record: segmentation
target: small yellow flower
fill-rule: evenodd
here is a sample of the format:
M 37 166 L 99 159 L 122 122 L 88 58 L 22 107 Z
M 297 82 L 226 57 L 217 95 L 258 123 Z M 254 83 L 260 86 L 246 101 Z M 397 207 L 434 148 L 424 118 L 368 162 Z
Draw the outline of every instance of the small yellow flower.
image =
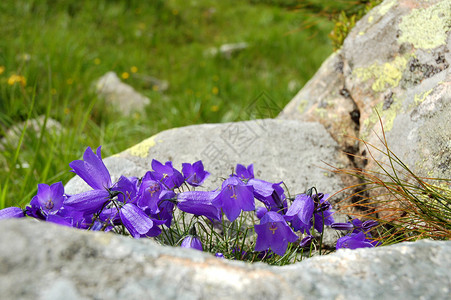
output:
M 212 105 L 211 108 L 212 113 L 213 112 L 217 112 L 219 110 L 219 106 L 217 105 Z
M 10 85 L 14 85 L 15 83 L 19 83 L 23 86 L 27 85 L 26 84 L 26 78 L 20 75 L 12 74 L 8 79 L 8 84 Z
M 66 115 L 70 113 L 70 109 L 67 107 L 65 107 L 64 110 L 64 114 L 66 114 Z
M 72 78 L 68 78 L 66 81 L 66 82 L 68 85 L 72 85 L 73 83 L 73 79 Z
M 0 66 L 0 74 L 1 74 L 5 71 L 5 67 L 4 66 Z
M 212 93 L 215 95 L 216 95 L 220 92 L 219 91 L 218 87 L 213 87 L 212 89 Z
M 128 72 L 123 72 L 121 75 L 122 78 L 124 79 L 128 79 L 130 76 Z
M 175 9 L 173 9 L 172 12 L 173 15 L 178 15 L 179 13 L 179 11 Z
M 57 90 L 54 88 L 51 89 L 51 94 L 54 95 L 57 93 Z
M 138 70 L 139 69 L 135 66 L 132 66 L 130 70 L 131 70 L 132 73 L 136 73 Z
M 153 85 L 152 88 L 153 91 L 158 91 L 159 90 L 159 86 L 157 85 Z
M 98 65 L 102 62 L 101 61 L 99 58 L 95 58 L 94 60 L 94 64 Z

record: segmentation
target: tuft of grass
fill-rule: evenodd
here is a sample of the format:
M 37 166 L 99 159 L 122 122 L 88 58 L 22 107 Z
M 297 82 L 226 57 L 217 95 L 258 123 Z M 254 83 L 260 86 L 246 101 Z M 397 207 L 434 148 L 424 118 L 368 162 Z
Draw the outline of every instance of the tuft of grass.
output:
M 379 225 L 375 231 L 376 237 L 383 245 L 387 245 L 407 241 L 413 241 L 426 238 L 438 240 L 449 240 L 451 236 L 451 179 L 431 178 L 420 177 L 410 170 L 402 161 L 389 147 L 381 120 L 382 135 L 379 139 L 383 147 L 378 147 L 360 139 L 356 139 L 365 145 L 370 158 L 374 163 L 376 170 L 348 169 L 334 168 L 333 172 L 352 176 L 358 178 L 359 184 L 348 187 L 343 191 L 350 191 L 351 195 L 341 201 L 346 202 L 352 198 L 360 200 L 341 207 L 342 212 L 354 217 L 372 219 L 378 221 Z M 374 153 L 380 153 L 388 159 L 386 163 L 376 160 Z

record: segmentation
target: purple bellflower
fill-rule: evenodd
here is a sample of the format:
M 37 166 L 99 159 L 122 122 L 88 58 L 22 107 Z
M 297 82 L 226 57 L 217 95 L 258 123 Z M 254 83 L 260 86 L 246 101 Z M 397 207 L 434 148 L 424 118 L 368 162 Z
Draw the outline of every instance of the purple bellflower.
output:
M 270 249 L 275 253 L 281 256 L 285 254 L 289 242 L 291 243 L 296 241 L 299 238 L 287 224 L 282 215 L 272 211 L 268 211 L 262 218 L 259 225 L 255 225 L 255 231 L 258 235 L 255 247 L 255 251 L 264 251 Z
M 153 237 L 158 235 L 161 233 L 161 229 L 157 225 L 164 223 L 161 221 L 153 220 L 148 216 L 139 208 L 134 204 L 130 203 L 126 203 L 119 211 L 120 217 L 123 224 L 134 238 L 147 237 Z
M 355 249 L 360 248 L 370 247 L 374 247 L 374 246 L 371 242 L 371 241 L 366 239 L 366 235 L 362 232 L 357 232 L 359 233 L 353 233 L 349 235 L 342 237 L 337 240 L 336 247 L 337 250 L 341 248 Z
M 311 229 L 311 220 L 313 216 L 314 208 L 314 203 L 313 199 L 309 196 L 305 194 L 296 195 L 295 199 L 292 204 L 288 209 L 285 215 L 285 219 L 291 221 L 293 227 L 296 231 L 300 230 L 305 231 L 310 234 L 309 230 Z
M 199 160 L 193 164 L 185 163 L 182 164 L 182 172 L 187 183 L 193 186 L 201 186 L 205 179 L 209 177 L 210 173 L 204 170 L 203 162 Z
M 254 178 L 254 175 L 253 164 L 250 164 L 247 168 L 244 166 L 240 164 L 237 164 L 236 169 L 236 173 L 237 177 L 241 179 L 244 182 L 246 182 Z
M 146 175 L 151 173 L 147 173 L 142 180 L 138 193 L 138 206 L 144 210 L 145 210 L 152 214 L 156 214 L 160 212 L 158 205 L 162 195 L 163 191 L 165 190 L 164 185 L 157 181 L 151 179 L 151 177 Z
M 235 177 L 230 177 L 224 181 L 222 185 L 222 189 L 219 194 L 212 202 L 215 206 L 222 209 L 229 220 L 229 221 L 233 222 L 237 218 L 241 212 L 241 210 L 246 211 L 251 211 L 255 210 L 255 205 L 252 186 L 244 184 L 239 178 Z
M 292 222 L 293 228 L 297 231 L 299 230 L 304 231 L 310 234 L 310 230 L 313 225 L 318 232 L 322 232 L 324 225 L 330 226 L 334 221 L 332 215 L 330 202 L 326 201 L 328 195 L 323 194 L 310 196 L 306 194 L 301 194 L 296 196 L 294 201 L 288 210 L 285 216 L 285 219 Z
M 203 251 L 203 248 L 201 242 L 198 237 L 191 235 L 189 235 L 185 237 L 181 244 L 181 247 L 184 248 L 188 248 L 195 249 L 201 251 Z
M 210 219 L 220 220 L 221 216 L 220 209 L 213 205 L 212 201 L 219 195 L 219 191 L 188 191 L 177 194 L 177 207 L 182 211 L 196 215 L 202 215 L 207 217 Z
M 378 225 L 378 222 L 377 222 L 373 220 L 368 220 L 363 222 L 360 220 L 356 218 L 357 219 L 353 219 L 352 222 L 354 229 L 352 233 L 364 232 L 365 233 L 369 235 L 370 235 L 369 232 L 372 228 Z
M 181 186 L 184 182 L 184 178 L 182 174 L 172 166 L 172 161 L 167 161 L 164 165 L 160 162 L 154 159 L 153 158 L 151 165 L 153 170 L 151 173 L 153 179 L 161 183 L 168 189 L 172 190 Z
M 65 200 L 64 192 L 64 188 L 61 182 L 57 182 L 50 186 L 46 184 L 38 184 L 38 190 L 36 196 L 33 197 L 30 203 L 31 206 L 35 208 L 39 208 L 44 215 L 55 214 L 62 207 Z
M 98 147 L 95 154 L 89 146 L 85 151 L 83 156 L 83 160 L 75 160 L 68 165 L 73 169 L 72 171 L 82 178 L 89 186 L 96 190 L 104 190 L 109 189 L 112 185 L 110 174 L 108 170 L 102 160 L 101 155 L 101 147 Z
M 354 226 L 352 223 L 346 222 L 348 223 L 334 223 L 329 226 L 333 229 L 346 231 L 344 230 L 351 230 L 355 227 Z
M 109 191 L 105 190 L 91 190 L 89 191 L 69 196 L 64 202 L 64 206 L 69 209 L 74 209 L 72 210 L 80 211 L 86 214 L 91 214 L 96 212 L 100 210 L 110 199 L 110 195 Z
M 24 212 L 21 208 L 17 207 L 8 207 L 1 210 L 0 211 L 0 220 L 5 219 L 16 218 L 20 218 L 25 217 L 25 213 Z
M 310 246 L 314 238 L 312 235 L 307 235 L 307 236 L 303 238 L 299 244 L 299 247 L 302 248 L 309 246 Z

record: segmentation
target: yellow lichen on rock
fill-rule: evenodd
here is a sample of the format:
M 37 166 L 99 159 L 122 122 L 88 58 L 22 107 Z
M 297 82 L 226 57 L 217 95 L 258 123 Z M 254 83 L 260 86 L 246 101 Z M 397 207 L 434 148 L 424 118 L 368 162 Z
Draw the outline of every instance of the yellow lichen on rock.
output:
M 384 125 L 384 131 L 389 132 L 393 128 L 394 122 L 398 112 L 402 109 L 402 102 L 397 99 L 395 95 L 393 95 L 393 104 L 389 108 L 384 110 L 383 107 L 384 103 L 380 101 L 373 110 L 372 114 L 368 118 L 364 120 L 363 125 L 367 132 L 361 132 L 361 137 L 364 141 L 368 137 L 373 128 L 374 124 L 379 123 L 379 116 L 380 116 Z
M 430 90 L 423 92 L 419 94 L 416 94 L 414 97 L 414 101 L 415 105 L 421 104 L 426 98 L 433 90 L 434 89 L 430 89 Z
M 308 100 L 304 99 L 300 101 L 299 100 L 298 108 L 297 106 L 298 111 L 302 114 L 304 113 L 308 103 Z
M 151 137 L 132 147 L 127 150 L 126 151 L 131 154 L 131 155 L 136 156 L 143 158 L 147 157 L 150 148 L 156 145 L 155 139 L 157 135 L 155 135 Z
M 395 0 L 388 0 L 390 1 L 385 1 L 378 6 L 377 7 L 376 9 L 380 15 L 384 15 L 395 5 L 397 1 Z
M 382 64 L 378 63 L 374 63 L 368 67 L 363 67 L 354 69 L 352 73 L 355 77 L 356 76 L 363 81 L 374 79 L 374 83 L 372 85 L 372 89 L 376 92 L 381 92 L 389 88 L 398 86 L 399 83 L 402 77 L 403 72 L 407 66 L 408 58 L 401 56 L 399 56 L 390 62 L 384 63 Z
M 399 26 L 402 35 L 398 38 L 398 43 L 401 44 L 406 42 L 414 45 L 415 48 L 432 49 L 446 44 L 449 28 L 451 25 L 451 1 L 442 1 L 425 9 L 413 9 L 411 13 L 403 18 Z

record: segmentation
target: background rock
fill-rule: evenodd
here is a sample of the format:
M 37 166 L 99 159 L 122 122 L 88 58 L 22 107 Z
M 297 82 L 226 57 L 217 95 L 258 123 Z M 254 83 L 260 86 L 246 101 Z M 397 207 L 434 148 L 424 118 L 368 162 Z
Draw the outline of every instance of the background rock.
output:
M 5 299 L 147 299 L 322 299 L 395 299 L 401 297 L 407 299 L 446 299 L 450 293 L 451 241 L 422 241 L 378 248 L 339 251 L 330 255 L 314 257 L 293 265 L 281 267 L 273 267 L 260 263 L 250 264 L 216 258 L 212 255 L 195 250 L 160 246 L 147 239 L 136 240 L 108 233 L 83 231 L 28 219 L 1 220 L 0 245 L 0 289 Z
M 110 104 L 117 108 L 117 110 L 125 115 L 130 115 L 134 112 L 138 111 L 139 112 L 143 110 L 146 106 L 150 104 L 150 100 L 140 94 L 127 84 L 123 83 L 119 78 L 114 72 L 109 72 L 102 76 L 96 83 L 96 90 L 99 96 L 105 98 L 105 101 Z
M 314 120 L 322 123 L 344 150 L 360 155 L 365 154 L 365 146 L 361 144 L 356 148 L 354 139 L 346 138 L 346 134 L 362 139 L 378 147 L 383 147 L 380 142 L 381 132 L 378 113 L 384 126 L 388 145 L 399 158 L 416 174 L 421 176 L 451 178 L 451 115 L 450 94 L 451 76 L 449 65 L 451 58 L 451 32 L 449 28 L 451 21 L 451 2 L 442 0 L 428 1 L 401 1 L 387 0 L 372 10 L 356 24 L 346 39 L 341 50 L 334 54 L 325 62 L 317 73 L 286 107 L 279 117 L 283 119 Z M 388 162 L 384 155 L 375 151 L 375 158 L 383 162 Z M 370 163 L 366 169 L 376 169 L 375 165 Z M 353 164 L 358 167 L 365 167 L 364 163 Z

